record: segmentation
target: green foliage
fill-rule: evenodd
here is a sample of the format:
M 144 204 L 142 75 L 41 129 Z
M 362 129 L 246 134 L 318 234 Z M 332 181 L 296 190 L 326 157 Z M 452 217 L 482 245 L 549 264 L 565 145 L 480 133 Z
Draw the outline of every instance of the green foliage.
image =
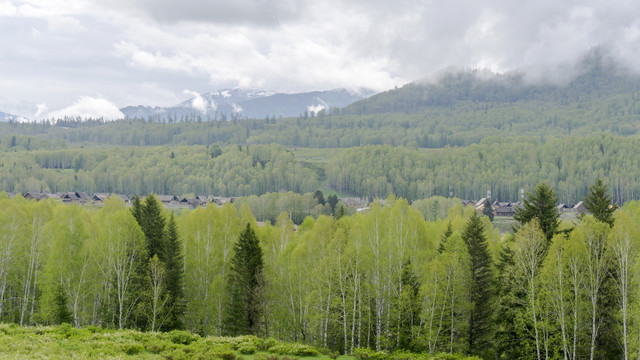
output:
M 57 324 L 67 323 L 70 324 L 73 320 L 72 315 L 68 308 L 68 303 L 66 295 L 62 285 L 58 285 L 54 301 L 55 303 L 54 323 Z
M 250 334 L 256 334 L 260 333 L 263 309 L 264 264 L 263 253 L 253 228 L 247 223 L 245 230 L 241 233 L 237 242 L 234 247 L 234 256 L 231 262 L 230 274 L 228 280 L 228 285 L 230 300 L 225 316 L 226 332 L 231 335 Z
M 164 262 L 166 270 L 166 288 L 169 298 L 168 304 L 166 305 L 169 310 L 168 318 L 163 325 L 163 330 L 184 329 L 183 317 L 185 304 L 184 295 L 184 266 L 183 245 L 178 236 L 177 226 L 174 215 L 172 212 L 169 220 L 163 242 L 164 252 Z
M 245 344 L 238 348 L 238 352 L 241 354 L 246 355 L 254 354 L 257 350 L 255 345 L 251 344 Z
M 318 351 L 314 348 L 310 346 L 301 344 L 279 344 L 274 346 L 273 346 L 268 349 L 269 352 L 274 353 L 281 355 L 306 356 L 318 356 Z
M 527 193 L 527 198 L 524 199 L 522 207 L 516 209 L 516 213 L 514 219 L 519 222 L 519 226 L 526 224 L 534 218 L 538 220 L 540 227 L 545 234 L 548 244 L 558 230 L 560 223 L 559 219 L 560 215 L 556 207 L 558 199 L 555 190 L 544 182 L 536 185 L 533 192 Z
M 166 259 L 164 251 L 165 221 L 162 212 L 161 206 L 157 198 L 153 193 L 144 199 L 144 203 L 140 211 L 140 218 L 139 225 L 145 235 L 147 247 L 147 253 L 150 258 L 154 255 L 158 255 L 159 259 L 164 263 Z M 132 210 L 135 216 L 138 210 L 134 207 Z
M 491 317 L 494 298 L 494 282 L 492 276 L 492 260 L 488 248 L 484 225 L 475 211 L 466 224 L 462 234 L 462 237 L 467 246 L 470 260 L 470 271 L 471 275 L 470 284 L 469 295 L 472 306 L 469 317 L 469 322 L 468 349 L 469 353 L 478 355 L 485 354 L 490 350 L 492 339 L 492 330 Z
M 358 360 L 386 360 L 389 358 L 389 354 L 380 351 L 376 351 L 366 348 L 356 348 L 353 353 L 354 358 Z
M 140 344 L 124 344 L 126 345 L 122 345 L 122 349 L 125 354 L 130 355 L 136 355 L 144 351 L 146 349 Z
M 589 192 L 584 201 L 585 206 L 589 212 L 599 221 L 609 224 L 613 228 L 614 222 L 613 214 L 618 207 L 618 204 L 612 204 L 612 197 L 608 194 L 607 187 L 600 178 L 598 178 L 596 184 L 589 187 Z
M 177 344 L 188 345 L 192 343 L 192 342 L 196 340 L 196 338 L 194 335 L 187 331 L 179 330 L 173 330 L 167 334 L 172 343 Z

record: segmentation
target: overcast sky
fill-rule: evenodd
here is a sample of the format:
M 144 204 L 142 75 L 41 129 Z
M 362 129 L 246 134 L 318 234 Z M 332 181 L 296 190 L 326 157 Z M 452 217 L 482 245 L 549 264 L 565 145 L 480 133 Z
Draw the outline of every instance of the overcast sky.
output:
M 80 114 L 118 116 L 117 108 L 132 105 L 171 106 L 189 98 L 193 92 L 202 93 L 224 88 L 249 87 L 285 92 L 290 92 L 363 87 L 384 90 L 426 77 L 448 68 L 485 68 L 498 72 L 525 70 L 536 76 L 549 76 L 554 70 L 568 66 L 595 46 L 604 46 L 619 60 L 631 67 L 637 67 L 640 53 L 640 0 L 523 0 L 464 1 L 460 0 L 182 0 L 0 0 L 0 111 L 36 118 L 49 115 Z

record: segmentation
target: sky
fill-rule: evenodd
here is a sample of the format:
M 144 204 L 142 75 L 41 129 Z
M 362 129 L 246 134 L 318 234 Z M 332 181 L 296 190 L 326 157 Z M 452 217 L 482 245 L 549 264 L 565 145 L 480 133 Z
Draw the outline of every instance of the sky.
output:
M 640 70 L 640 0 L 478 0 L 474 1 L 454 0 L 175 0 L 0 0 L 0 111 L 36 119 L 68 115 L 116 117 L 121 115 L 118 108 L 130 105 L 171 106 L 190 98 L 194 94 L 235 87 L 256 88 L 281 92 L 300 92 L 340 88 L 386 90 L 419 79 L 429 78 L 448 69 L 487 69 L 495 72 L 524 71 L 533 79 L 552 79 L 560 76 L 591 49 L 602 46 L 615 59 L 633 70 Z

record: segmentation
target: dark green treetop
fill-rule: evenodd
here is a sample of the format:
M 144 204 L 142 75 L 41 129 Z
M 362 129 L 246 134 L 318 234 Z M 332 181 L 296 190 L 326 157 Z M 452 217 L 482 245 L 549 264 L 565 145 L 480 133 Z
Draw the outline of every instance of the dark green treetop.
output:
M 609 224 L 610 227 L 613 227 L 614 221 L 613 214 L 618 207 L 618 204 L 612 204 L 612 197 L 608 193 L 607 185 L 604 184 L 600 178 L 598 178 L 595 184 L 589 187 L 589 193 L 584 199 L 585 208 L 599 221 Z
M 517 209 L 514 218 L 520 224 L 513 229 L 517 231 L 519 227 L 527 223 L 534 218 L 538 219 L 541 228 L 545 234 L 548 244 L 558 230 L 560 222 L 559 217 L 560 215 L 556 207 L 558 197 L 554 189 L 544 182 L 537 184 L 533 191 L 527 193 L 527 197 L 523 202 L 523 206 Z

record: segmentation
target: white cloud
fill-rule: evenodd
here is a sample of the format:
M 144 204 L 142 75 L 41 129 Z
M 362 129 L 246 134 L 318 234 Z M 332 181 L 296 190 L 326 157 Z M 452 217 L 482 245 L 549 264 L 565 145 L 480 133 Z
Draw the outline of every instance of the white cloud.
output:
M 312 112 L 316 114 L 320 111 L 324 110 L 325 109 L 325 105 L 319 104 L 317 105 L 312 105 L 307 107 L 307 111 L 310 112 Z
M 199 111 L 204 114 L 210 109 L 215 109 L 215 105 L 212 101 L 210 102 L 202 97 L 199 93 L 185 89 L 183 93 L 187 95 L 193 96 L 191 103 L 192 108 Z
M 37 109 L 35 115 L 34 113 L 34 117 L 39 120 L 42 116 L 48 112 L 48 107 L 45 102 L 40 104 L 37 104 L 36 107 Z
M 75 104 L 62 109 L 46 113 L 42 118 L 51 119 L 62 119 L 66 117 L 89 119 L 89 118 L 96 119 L 101 118 L 110 121 L 124 118 L 124 114 L 120 111 L 116 105 L 103 98 L 85 96 L 81 96 Z
M 14 87 L 0 85 L 0 90 L 12 102 L 48 103 L 53 109 L 71 103 L 81 94 L 102 94 L 121 106 L 175 101 L 185 88 L 203 93 L 225 88 L 242 87 L 270 89 L 285 92 L 364 87 L 382 90 L 433 74 L 448 67 L 462 68 L 480 67 L 499 72 L 524 69 L 534 78 L 556 79 L 569 76 L 572 65 L 593 47 L 604 46 L 618 60 L 640 72 L 640 3 L 636 0 L 528 0 L 517 2 L 506 0 L 459 1 L 383 0 L 324 1 L 296 0 L 253 1 L 189 0 L 185 3 L 172 0 L 0 0 L 0 28 L 7 51 L 0 54 L 3 81 L 13 81 Z M 205 110 L 210 104 L 195 98 L 194 107 Z M 153 84 L 151 92 L 140 84 Z M 163 100 L 152 101 L 155 93 Z
M 5 2 L 0 3 L 0 16 L 8 16 L 6 17 L 16 16 L 18 13 L 18 9 L 10 2 L 7 1 Z

